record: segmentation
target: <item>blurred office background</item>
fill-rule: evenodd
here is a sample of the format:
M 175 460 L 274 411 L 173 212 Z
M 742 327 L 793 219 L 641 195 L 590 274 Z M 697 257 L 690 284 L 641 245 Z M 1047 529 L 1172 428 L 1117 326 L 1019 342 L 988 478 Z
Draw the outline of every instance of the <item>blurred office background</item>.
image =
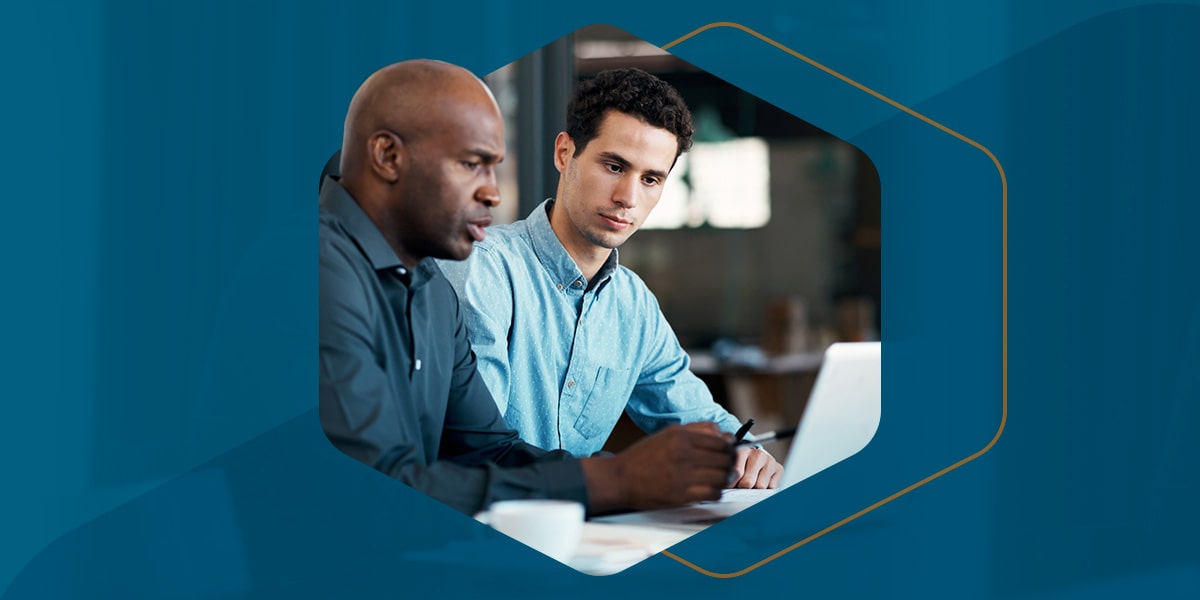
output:
M 512 222 L 555 193 L 558 175 L 551 160 L 554 136 L 565 127 L 567 101 L 574 83 L 607 68 L 639 67 L 676 86 L 692 109 L 696 128 L 694 148 L 679 159 L 659 203 L 644 227 L 621 248 L 621 263 L 638 273 L 659 299 L 662 310 L 693 359 L 693 369 L 713 388 L 714 395 L 742 418 L 756 417 L 759 431 L 795 423 L 825 347 L 835 341 L 878 340 L 880 328 L 880 188 L 878 175 L 867 156 L 855 147 L 617 28 L 593 25 L 574 32 L 486 76 L 506 115 L 509 155 L 500 173 L 503 202 L 497 212 L 498 222 Z M 609 447 L 618 449 L 639 434 L 625 421 Z

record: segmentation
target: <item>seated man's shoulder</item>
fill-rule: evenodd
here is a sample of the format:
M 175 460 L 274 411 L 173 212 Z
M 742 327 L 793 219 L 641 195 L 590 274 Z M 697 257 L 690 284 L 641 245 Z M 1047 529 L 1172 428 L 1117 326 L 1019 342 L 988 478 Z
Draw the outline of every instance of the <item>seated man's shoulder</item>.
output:
M 644 291 L 649 292 L 648 288 L 640 276 L 636 272 L 619 263 L 613 271 L 612 276 L 615 283 L 620 283 L 625 286 L 631 286 L 638 291 Z
M 488 252 L 503 253 L 517 251 L 524 242 L 525 228 L 523 220 L 512 223 L 487 227 L 485 239 L 475 243 L 476 249 L 481 249 Z
M 321 265 L 326 268 L 335 267 L 356 270 L 369 268 L 369 262 L 339 221 L 331 218 L 327 220 L 323 215 L 320 223 L 318 241 L 318 252 Z
M 335 258 L 353 262 L 368 262 L 364 253 L 358 246 L 351 228 L 342 215 L 322 207 L 319 214 L 318 238 L 319 242 L 318 248 L 320 257 L 323 262 L 331 258 Z
M 638 304 L 650 303 L 658 304 L 654 294 L 637 273 L 623 265 L 618 265 L 613 272 L 610 284 L 611 292 L 619 296 L 622 301 Z
M 471 272 L 482 270 L 507 272 L 512 265 L 519 264 L 517 259 L 522 253 L 521 229 L 517 223 L 487 227 L 486 239 L 474 243 L 473 250 L 465 260 L 437 260 L 438 264 L 442 271 L 456 289 L 461 289 L 465 286 Z

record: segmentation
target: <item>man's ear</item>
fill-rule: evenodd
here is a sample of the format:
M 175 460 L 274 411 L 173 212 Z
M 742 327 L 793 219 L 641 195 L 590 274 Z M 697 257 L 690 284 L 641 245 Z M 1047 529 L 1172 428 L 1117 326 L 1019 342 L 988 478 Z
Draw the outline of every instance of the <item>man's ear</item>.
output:
M 404 161 L 406 156 L 402 139 L 394 133 L 386 131 L 380 131 L 371 136 L 368 143 L 369 162 L 373 171 L 381 178 L 389 183 L 394 183 L 399 180 L 401 173 L 405 167 Z
M 558 134 L 555 140 L 554 157 L 554 163 L 558 172 L 563 173 L 570 158 L 574 156 L 575 150 L 575 146 L 574 142 L 564 130 Z

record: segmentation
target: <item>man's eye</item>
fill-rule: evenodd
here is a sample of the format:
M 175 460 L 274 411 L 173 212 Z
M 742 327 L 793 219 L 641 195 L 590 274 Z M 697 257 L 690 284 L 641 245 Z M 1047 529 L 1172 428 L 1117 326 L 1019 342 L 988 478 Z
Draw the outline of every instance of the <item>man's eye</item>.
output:
M 461 161 L 461 164 L 465 167 L 471 170 L 478 169 L 481 163 L 477 161 Z
M 654 177 L 643 177 L 643 183 L 648 186 L 652 186 L 657 185 L 660 183 L 659 179 Z
M 610 172 L 615 173 L 619 173 L 623 170 L 620 165 L 613 163 L 606 163 L 605 166 Z

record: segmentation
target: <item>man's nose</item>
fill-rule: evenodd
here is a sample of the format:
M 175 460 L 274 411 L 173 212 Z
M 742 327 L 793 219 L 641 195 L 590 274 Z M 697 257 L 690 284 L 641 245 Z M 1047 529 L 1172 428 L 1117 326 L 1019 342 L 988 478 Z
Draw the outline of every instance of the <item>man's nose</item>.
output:
M 612 198 L 613 202 L 627 208 L 632 208 L 636 207 L 639 201 L 638 196 L 640 192 L 638 178 L 631 174 L 619 180 L 614 190 Z
M 500 201 L 500 195 L 497 182 L 494 175 L 489 178 L 487 183 L 476 190 L 475 199 L 488 207 L 493 208 L 499 205 Z

